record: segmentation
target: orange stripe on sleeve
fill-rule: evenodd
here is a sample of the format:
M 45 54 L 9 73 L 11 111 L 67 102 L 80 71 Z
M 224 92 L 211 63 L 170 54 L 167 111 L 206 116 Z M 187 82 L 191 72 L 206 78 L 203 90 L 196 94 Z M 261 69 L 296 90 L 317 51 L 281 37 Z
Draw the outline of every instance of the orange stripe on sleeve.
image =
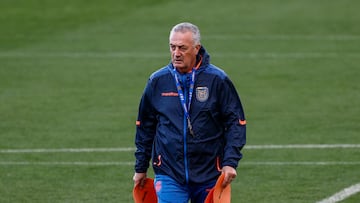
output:
M 239 123 L 241 125 L 246 125 L 246 120 L 241 120 L 240 118 Z

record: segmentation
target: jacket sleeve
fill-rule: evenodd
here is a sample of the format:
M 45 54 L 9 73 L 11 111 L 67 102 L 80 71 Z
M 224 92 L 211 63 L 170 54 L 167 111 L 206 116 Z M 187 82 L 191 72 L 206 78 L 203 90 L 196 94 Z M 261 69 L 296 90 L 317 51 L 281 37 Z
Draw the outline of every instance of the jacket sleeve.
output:
M 220 106 L 222 114 L 223 124 L 225 127 L 225 142 L 224 155 L 222 163 L 222 166 L 231 166 L 237 168 L 239 162 L 242 157 L 241 149 L 243 148 L 246 143 L 246 122 L 243 108 L 241 103 L 240 98 L 233 84 L 227 76 L 222 82 L 221 89 L 225 91 L 220 91 L 221 104 Z
M 157 123 L 152 104 L 151 100 L 152 90 L 151 84 L 151 80 L 149 80 L 146 86 L 140 102 L 138 113 L 138 117 L 136 123 L 136 127 L 135 144 L 136 148 L 135 155 L 136 160 L 135 167 L 135 172 L 140 173 L 145 173 L 149 167 L 149 162 L 151 158 L 152 149 L 152 145 L 156 130 Z

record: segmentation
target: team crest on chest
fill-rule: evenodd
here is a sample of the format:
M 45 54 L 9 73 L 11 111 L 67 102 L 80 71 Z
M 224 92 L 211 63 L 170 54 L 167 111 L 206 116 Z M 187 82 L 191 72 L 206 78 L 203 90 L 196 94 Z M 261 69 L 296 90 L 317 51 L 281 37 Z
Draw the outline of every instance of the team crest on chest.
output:
M 207 100 L 209 96 L 209 91 L 207 87 L 197 87 L 196 90 L 196 98 L 199 102 L 203 102 L 207 101 Z

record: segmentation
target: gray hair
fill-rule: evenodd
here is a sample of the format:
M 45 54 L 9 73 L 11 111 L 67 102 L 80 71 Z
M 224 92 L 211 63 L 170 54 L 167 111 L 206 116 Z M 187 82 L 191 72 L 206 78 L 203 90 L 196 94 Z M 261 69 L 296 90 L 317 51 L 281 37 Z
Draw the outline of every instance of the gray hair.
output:
M 186 32 L 190 31 L 191 32 L 193 37 L 194 45 L 199 45 L 201 39 L 200 32 L 199 28 L 195 25 L 191 23 L 187 22 L 182 22 L 184 23 L 180 23 L 174 26 L 171 31 L 170 34 L 174 32 Z

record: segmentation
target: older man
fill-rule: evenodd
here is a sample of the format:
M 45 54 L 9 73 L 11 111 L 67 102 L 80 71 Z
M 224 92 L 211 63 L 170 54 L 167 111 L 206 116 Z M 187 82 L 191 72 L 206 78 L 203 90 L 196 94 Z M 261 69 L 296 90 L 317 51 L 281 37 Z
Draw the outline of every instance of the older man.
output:
M 191 198 L 191 202 L 198 203 L 204 202 L 210 188 L 214 186 L 218 177 L 223 172 L 225 176 L 223 186 L 228 185 L 237 175 L 236 169 L 239 161 L 242 157 L 241 151 L 246 141 L 246 121 L 240 99 L 234 86 L 224 71 L 210 63 L 210 57 L 200 42 L 200 32 L 197 26 L 186 22 L 175 25 L 170 32 L 169 42 L 171 57 L 171 63 L 153 73 L 149 79 L 140 102 L 137 122 L 135 143 L 137 148 L 135 153 L 136 161 L 133 179 L 135 185 L 142 184 L 145 180 L 150 160 L 155 174 L 155 187 L 159 202 L 188 202 Z

